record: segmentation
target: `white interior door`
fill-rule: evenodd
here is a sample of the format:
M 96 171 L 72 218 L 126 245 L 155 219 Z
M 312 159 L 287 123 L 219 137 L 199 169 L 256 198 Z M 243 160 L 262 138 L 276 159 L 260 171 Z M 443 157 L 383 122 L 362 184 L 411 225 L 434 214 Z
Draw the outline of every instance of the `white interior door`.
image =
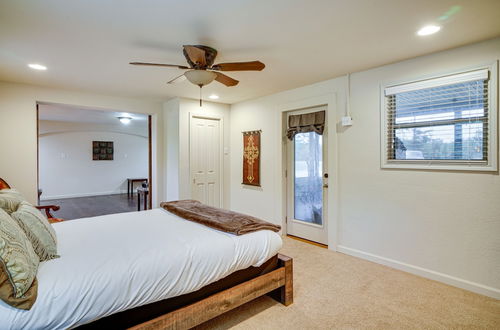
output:
M 328 190 L 327 157 L 327 126 L 322 136 L 314 132 L 298 133 L 291 142 L 287 139 L 287 230 L 288 234 L 324 244 L 328 244 L 327 227 L 327 194 Z M 318 108 L 313 110 L 293 112 L 288 115 L 293 115 L 318 111 Z
M 190 155 L 191 193 L 192 198 L 208 205 L 216 207 L 221 207 L 221 144 L 221 124 L 219 119 L 215 119 L 192 116 L 190 128 Z

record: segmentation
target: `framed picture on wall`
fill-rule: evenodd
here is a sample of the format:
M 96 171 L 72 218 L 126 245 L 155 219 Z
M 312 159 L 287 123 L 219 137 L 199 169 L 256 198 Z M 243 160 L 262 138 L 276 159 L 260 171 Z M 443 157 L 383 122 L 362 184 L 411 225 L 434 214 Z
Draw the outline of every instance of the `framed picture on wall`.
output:
M 113 160 L 114 150 L 113 142 L 111 141 L 93 141 L 92 144 L 92 160 Z
M 243 132 L 243 179 L 242 183 L 246 185 L 260 186 L 260 157 L 261 147 L 260 142 L 261 130 L 255 131 L 249 131 Z

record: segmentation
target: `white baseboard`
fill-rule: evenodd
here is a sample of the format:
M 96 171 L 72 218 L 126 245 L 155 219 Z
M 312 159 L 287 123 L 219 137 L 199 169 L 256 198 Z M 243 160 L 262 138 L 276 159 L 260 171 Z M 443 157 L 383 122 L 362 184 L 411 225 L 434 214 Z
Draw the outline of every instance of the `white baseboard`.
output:
M 413 265 L 408 264 L 362 251 L 340 245 L 338 245 L 336 251 L 384 265 L 400 270 L 450 285 L 497 299 L 500 299 L 500 289 L 494 288 L 445 274 Z
M 45 195 L 40 196 L 40 200 L 43 201 L 55 199 L 60 199 L 73 198 L 84 197 L 99 196 L 106 195 L 123 194 L 128 192 L 125 190 L 114 190 L 116 191 L 97 192 L 85 193 L 71 194 L 59 195 L 43 196 Z

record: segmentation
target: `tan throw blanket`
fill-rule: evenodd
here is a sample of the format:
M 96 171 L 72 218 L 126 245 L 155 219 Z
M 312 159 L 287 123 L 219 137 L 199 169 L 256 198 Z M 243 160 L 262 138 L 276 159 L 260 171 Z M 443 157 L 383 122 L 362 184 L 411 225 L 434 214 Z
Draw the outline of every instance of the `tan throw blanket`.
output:
M 218 230 L 238 235 L 242 235 L 248 233 L 260 230 L 271 230 L 277 233 L 282 227 L 267 222 L 254 217 L 243 214 L 206 205 L 194 200 L 179 200 L 181 201 L 163 202 L 159 205 L 172 213 L 187 220 L 193 221 Z

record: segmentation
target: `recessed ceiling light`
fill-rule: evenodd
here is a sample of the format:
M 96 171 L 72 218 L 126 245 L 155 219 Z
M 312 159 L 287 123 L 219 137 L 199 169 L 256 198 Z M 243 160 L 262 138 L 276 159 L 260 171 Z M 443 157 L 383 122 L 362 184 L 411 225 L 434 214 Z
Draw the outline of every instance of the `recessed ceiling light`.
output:
M 43 65 L 39 64 L 28 64 L 29 67 L 36 70 L 47 70 L 47 67 Z
M 440 31 L 441 27 L 436 25 L 428 25 L 423 27 L 416 33 L 420 36 L 425 36 L 433 34 L 439 31 Z
M 118 118 L 122 124 L 129 124 L 131 122 L 132 118 L 130 117 L 118 117 Z
M 215 94 L 212 94 L 208 97 L 211 99 L 215 99 L 213 100 L 218 99 L 219 99 L 219 96 Z

